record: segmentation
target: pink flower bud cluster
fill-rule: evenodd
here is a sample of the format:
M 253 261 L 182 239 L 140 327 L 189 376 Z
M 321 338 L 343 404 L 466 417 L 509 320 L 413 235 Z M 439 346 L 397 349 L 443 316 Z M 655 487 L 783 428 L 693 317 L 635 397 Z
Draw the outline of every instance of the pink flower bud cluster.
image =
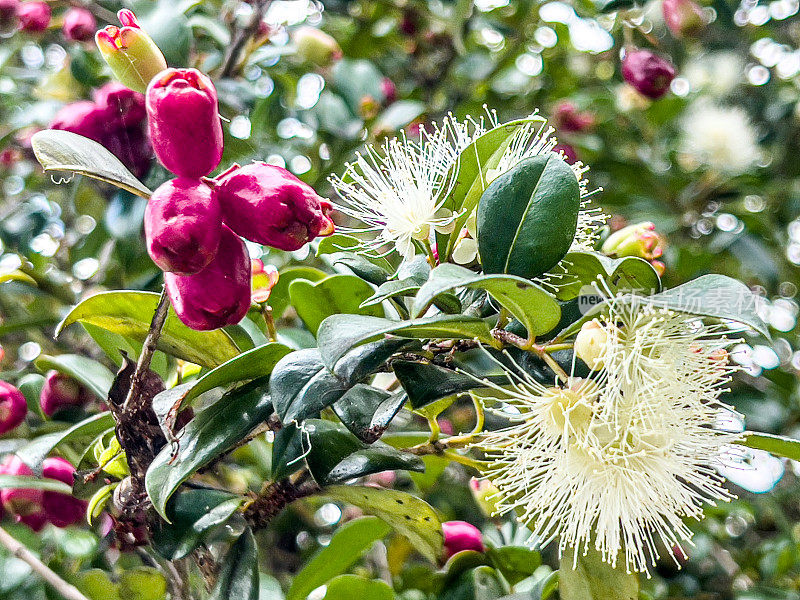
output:
M 94 92 L 93 99 L 75 102 L 64 106 L 55 116 L 49 128 L 69 131 L 99 142 L 110 151 L 138 177 L 143 177 L 150 168 L 152 149 L 145 128 L 145 120 L 146 114 L 144 96 L 115 81 L 104 85 Z
M 60 528 L 67 527 L 81 521 L 85 514 L 87 506 L 86 502 L 63 493 L 30 488 L 13 488 L 8 487 L 0 489 L 0 506 L 18 522 L 24 523 L 34 531 L 40 531 L 48 522 Z M 75 467 L 65 459 L 58 457 L 50 457 L 43 462 L 42 473 L 44 478 L 59 481 L 69 486 L 73 486 Z M 33 471 L 19 457 L 10 455 L 0 465 L 0 474 L 21 477 L 34 477 Z
M 41 33 L 49 28 L 52 17 L 52 12 L 48 3 L 40 0 L 31 0 L 23 2 L 19 0 L 0 0 L 0 24 L 6 26 L 14 24 L 21 30 L 30 33 Z M 97 25 L 94 15 L 84 7 L 69 7 L 63 14 L 62 32 L 66 40 L 85 42 L 93 39 Z
M 332 233 L 335 226 L 327 214 L 333 207 L 309 186 L 284 169 L 263 163 L 255 163 L 241 167 L 235 164 L 215 179 L 206 178 L 219 164 L 223 151 L 223 139 L 216 90 L 210 78 L 194 69 L 165 69 L 151 80 L 146 92 L 146 105 L 149 133 L 159 162 L 178 176 L 155 190 L 146 209 L 144 223 L 148 254 L 165 273 L 165 283 L 174 309 L 183 323 L 196 330 L 209 330 L 237 323 L 245 316 L 251 304 L 251 262 L 242 238 L 284 250 L 297 250 L 315 237 Z

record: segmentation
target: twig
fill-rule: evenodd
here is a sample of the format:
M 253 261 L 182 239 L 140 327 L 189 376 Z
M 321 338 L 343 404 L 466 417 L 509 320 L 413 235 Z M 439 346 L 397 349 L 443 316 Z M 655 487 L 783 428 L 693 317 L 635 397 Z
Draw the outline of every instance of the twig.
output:
M 64 580 L 36 557 L 22 544 L 0 526 L 0 543 L 4 546 L 17 558 L 27 563 L 35 573 L 36 573 L 56 590 L 66 600 L 90 600 L 75 587 Z
M 220 77 L 228 77 L 232 75 L 238 63 L 238 60 L 242 50 L 247 42 L 258 30 L 262 19 L 271 1 L 272 0 L 257 0 L 253 4 L 253 10 L 250 21 L 246 27 L 236 29 L 232 38 L 231 42 L 226 51 L 220 72 Z
M 149 367 L 159 339 L 163 326 L 168 314 L 169 304 L 169 298 L 164 286 L 162 292 L 140 355 L 137 364 L 136 369 L 131 378 L 130 387 L 123 406 L 123 412 L 127 412 L 131 407 L 131 405 L 138 396 L 141 383 L 142 375 Z

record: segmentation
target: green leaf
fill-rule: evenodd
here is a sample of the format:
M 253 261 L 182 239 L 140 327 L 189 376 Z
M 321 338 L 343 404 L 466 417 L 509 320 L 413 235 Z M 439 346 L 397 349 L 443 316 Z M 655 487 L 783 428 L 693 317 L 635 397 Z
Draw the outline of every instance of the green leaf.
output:
M 351 521 L 338 528 L 331 538 L 330 543 L 319 551 L 295 577 L 286 595 L 286 600 L 303 600 L 314 590 L 348 569 L 368 550 L 372 547 L 373 543 L 387 535 L 391 528 L 375 517 L 363 517 Z
M 394 591 L 386 582 L 376 579 L 368 579 L 361 576 L 350 574 L 345 574 L 337 577 L 328 582 L 326 593 L 323 600 L 352 600 L 357 597 L 360 600 L 392 600 L 394 597 Z
M 166 597 L 167 589 L 167 583 L 164 576 L 157 569 L 148 567 L 137 567 L 137 568 L 124 571 L 120 576 L 118 587 L 118 591 L 120 598 L 127 600 L 162 600 Z
M 532 575 L 542 563 L 540 553 L 524 546 L 504 546 L 499 548 L 491 548 L 487 550 L 486 554 L 492 566 L 496 569 L 501 572 L 510 585 L 514 586 L 524 579 Z
M 96 294 L 84 300 L 74 307 L 56 328 L 56 335 L 60 334 L 66 327 L 76 322 L 89 323 L 112 332 L 132 338 L 142 343 L 147 335 L 159 298 L 159 294 L 139 291 L 111 291 Z M 211 368 L 216 367 L 238 355 L 239 350 L 228 334 L 221 330 L 207 331 L 195 331 L 184 325 L 170 308 L 162 333 L 157 344 L 157 348 L 168 354 L 187 361 Z
M 757 307 L 758 298 L 746 285 L 730 277 L 715 274 L 702 276 L 679 286 L 651 296 L 639 296 L 633 295 L 616 299 L 615 302 L 636 302 L 684 313 L 718 319 L 726 319 L 742 323 L 769 337 L 768 327 L 758 314 Z M 576 333 L 585 322 L 608 309 L 608 302 L 601 302 L 588 311 L 583 317 L 570 325 L 557 335 L 557 339 L 562 339 Z
M 347 101 L 350 108 L 355 112 L 359 110 L 362 98 L 369 96 L 379 103 L 383 102 L 385 97 L 381 84 L 383 76 L 371 61 L 362 59 L 357 60 L 343 59 L 336 62 L 333 68 L 333 81 L 336 88 Z
M 486 290 L 489 294 L 523 324 L 531 337 L 551 331 L 558 323 L 561 315 L 560 306 L 553 296 L 537 285 L 520 277 L 493 274 L 487 275 L 477 274 L 466 268 L 454 264 L 446 263 L 433 269 L 428 280 L 420 289 L 415 299 L 412 317 L 418 317 L 425 313 L 438 295 L 461 287 L 474 288 Z
M 407 394 L 412 408 L 417 410 L 438 400 L 484 386 L 473 378 L 457 371 L 428 363 L 402 360 L 396 360 L 392 362 L 392 367 L 398 380 Z M 507 383 L 508 379 L 504 376 L 491 378 L 502 384 Z
M 404 404 L 407 398 L 406 393 L 392 393 L 364 384 L 356 384 L 341 397 L 338 401 L 333 404 L 333 409 L 344 425 L 360 440 L 368 444 L 375 442 L 383 433 Z
M 16 451 L 15 454 L 35 471 L 39 470 L 43 461 L 52 450 L 63 443 L 84 439 L 93 439 L 114 426 L 114 419 L 110 412 L 103 412 L 88 418 L 63 431 L 45 435 L 35 439 Z
M 165 409 L 175 409 L 179 407 L 190 406 L 195 399 L 207 391 L 236 382 L 245 381 L 269 376 L 278 361 L 291 352 L 291 348 L 276 342 L 272 342 L 256 347 L 233 358 L 205 374 L 194 382 L 179 396 L 180 404 L 176 407 L 174 396 L 170 396 L 169 402 L 158 402 L 159 394 L 154 401 L 154 408 L 157 414 L 165 414 Z M 164 394 L 173 390 L 167 390 Z
M 454 234 L 436 234 L 440 257 L 443 262 L 451 257 L 457 239 L 467 220 L 478 204 L 480 198 L 488 184 L 486 180 L 487 175 L 492 169 L 496 169 L 503 155 L 515 136 L 525 128 L 545 126 L 546 119 L 533 115 L 523 119 L 512 121 L 489 130 L 466 147 L 460 154 L 457 162 L 451 169 L 457 179 L 442 207 L 461 213 L 455 221 Z
M 422 500 L 408 493 L 392 490 L 350 485 L 329 487 L 323 490 L 324 494 L 332 499 L 348 503 L 360 508 L 365 512 L 380 518 L 400 534 L 408 538 L 414 548 L 433 563 L 437 562 L 443 551 L 443 537 L 440 521 L 433 508 Z
M 479 566 L 464 573 L 439 596 L 439 600 L 494 600 L 507 593 L 507 587 L 498 575 L 495 569 L 488 566 Z
M 353 347 L 379 338 L 390 333 L 400 336 L 424 339 L 475 339 L 490 345 L 493 341 L 488 325 L 481 319 L 459 315 L 443 315 L 407 321 L 393 321 L 370 316 L 350 315 L 333 315 L 322 322 L 317 333 L 318 344 L 324 362 L 330 369 Z
M 46 478 L 41 479 L 29 476 L 17 476 L 0 474 L 0 489 L 35 489 L 63 493 L 71 496 L 72 490 L 71 486 L 57 480 Z
M 152 538 L 153 548 L 162 556 L 168 560 L 177 560 L 186 556 L 200 545 L 207 534 L 225 523 L 237 510 L 245 499 L 222 490 L 202 488 L 189 488 L 178 491 L 167 503 L 166 511 L 171 524 L 159 519 L 153 527 Z
M 425 469 L 422 460 L 417 456 L 399 451 L 391 446 L 378 442 L 368 445 L 361 442 L 346 429 L 332 422 L 318 419 L 307 419 L 303 424 L 302 429 L 295 429 L 284 451 L 279 452 L 280 470 L 272 474 L 275 479 L 283 477 L 289 472 L 283 465 L 298 465 L 300 459 L 304 458 L 309 470 L 315 481 L 321 485 L 331 485 L 387 470 L 406 470 L 421 471 Z
M 222 564 L 216 584 L 210 595 L 208 600 L 259 600 L 258 547 L 252 531 L 248 528 L 230 548 Z
M 107 401 L 109 391 L 114 379 L 114 374 L 101 363 L 79 355 L 71 354 L 65 354 L 54 356 L 42 354 L 35 361 L 35 366 L 42 371 L 53 369 L 74 378 L 89 389 L 99 400 Z
M 420 287 L 420 284 L 410 279 L 402 280 L 390 280 L 380 285 L 373 295 L 362 302 L 360 306 L 365 307 L 379 304 L 385 300 L 398 296 L 409 296 L 415 294 Z
M 180 447 L 173 461 L 171 446 L 166 446 L 153 460 L 146 474 L 145 487 L 156 511 L 169 522 L 166 512 L 166 503 L 182 483 L 198 470 L 233 448 L 261 423 L 267 419 L 272 411 L 272 405 L 261 381 L 256 380 L 222 396 L 218 401 L 206 407 L 193 418 L 178 435 Z
M 64 171 L 77 173 L 107 182 L 147 199 L 153 193 L 133 175 L 122 163 L 119 159 L 97 142 L 71 132 L 58 130 L 43 130 L 34 134 L 31 139 L 32 147 L 37 159 L 45 171 Z
M 374 285 L 380 285 L 386 282 L 391 272 L 375 264 L 364 256 L 350 252 L 339 252 L 331 255 L 331 260 L 334 265 L 341 264 L 349 268 L 358 277 Z
M 553 153 L 523 160 L 491 183 L 480 198 L 477 215 L 477 236 L 481 263 L 486 273 L 505 273 L 531 279 L 541 275 L 556 265 L 568 252 L 575 234 L 580 206 L 580 188 L 576 177 L 569 165 Z
M 661 281 L 656 271 L 648 261 L 632 256 L 615 259 L 596 252 L 586 251 L 568 252 L 561 264 L 566 266 L 564 276 L 559 280 L 558 289 L 555 294 L 561 300 L 569 300 L 578 296 L 583 286 L 595 284 L 600 277 L 612 293 L 631 291 L 650 295 L 661 291 Z
M 31 285 L 35 287 L 37 281 L 22 271 L 18 270 L 9 271 L 0 273 L 0 284 L 11 281 L 22 282 Z
M 290 267 L 279 272 L 279 280 L 272 289 L 269 298 L 268 304 L 273 308 L 273 319 L 280 319 L 290 304 L 289 287 L 292 282 L 298 279 L 307 280 L 311 282 L 315 282 L 325 278 L 329 275 L 322 270 L 311 267 L 304 267 Z
M 316 335 L 319 326 L 326 317 L 336 314 L 355 314 L 382 317 L 384 313 L 383 308 L 379 306 L 360 308 L 361 302 L 373 294 L 373 288 L 361 278 L 354 275 L 333 275 L 315 283 L 300 279 L 293 281 L 289 287 L 289 293 L 292 304 L 309 330 Z
M 783 457 L 800 462 L 800 440 L 772 434 L 747 431 L 745 439 L 737 443 L 751 448 L 766 451 L 774 455 Z
M 595 549 L 589 549 L 586 553 L 580 552 L 575 560 L 572 549 L 566 549 L 560 561 L 559 578 L 559 596 L 565 600 L 637 600 L 639 589 L 638 576 L 634 573 L 627 573 L 623 561 L 619 562 L 616 569 L 603 561 L 601 555 Z M 572 565 L 576 559 L 575 570 Z

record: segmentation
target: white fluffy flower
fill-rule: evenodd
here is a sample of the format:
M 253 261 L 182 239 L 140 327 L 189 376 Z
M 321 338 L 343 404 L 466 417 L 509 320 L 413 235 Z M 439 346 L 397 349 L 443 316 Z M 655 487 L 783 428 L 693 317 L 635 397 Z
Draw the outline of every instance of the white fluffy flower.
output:
M 717 400 L 732 371 L 724 348 L 730 343 L 721 333 L 722 326 L 707 326 L 694 317 L 651 306 L 631 298 L 612 301 L 608 316 L 597 321 L 607 334 L 601 368 L 588 380 L 570 380 L 566 389 L 546 388 L 524 374 L 510 373 L 511 386 L 494 388 L 505 391 L 519 414 L 510 416 L 511 427 L 487 434 L 479 445 L 491 460 L 486 475 L 499 490 L 498 509 L 502 512 L 516 510 L 520 520 L 533 529 L 532 539 L 543 545 L 557 539 L 562 552 L 568 547 L 587 550 L 592 544 L 612 566 L 621 560 L 628 570 L 647 572 L 661 552 L 684 554 L 680 544 L 690 541 L 691 532 L 683 521 L 687 517 L 702 519 L 704 505 L 731 498 L 715 468 L 720 456 L 742 435 L 718 427 L 719 412 L 730 410 Z
M 416 253 L 415 242 L 428 242 L 433 231 L 450 232 L 458 215 L 442 207 L 455 181 L 459 156 L 473 141 L 499 125 L 495 114 L 489 111 L 486 117 L 476 120 L 468 117 L 461 122 L 450 115 L 439 124 L 433 124 L 429 130 L 422 129 L 419 142 L 410 141 L 404 136 L 387 141 L 378 149 L 370 147 L 351 164 L 342 177 L 332 176 L 330 181 L 342 201 L 336 207 L 342 212 L 367 226 L 345 230 L 354 233 L 370 233 L 374 235 L 365 245 L 372 252 L 397 250 L 406 260 Z M 551 152 L 556 144 L 552 128 L 546 128 L 546 120 L 533 114 L 534 121 L 517 132 L 497 167 L 484 175 L 487 184 L 523 159 Z M 605 220 L 599 210 L 589 206 L 591 194 L 583 175 L 589 169 L 580 162 L 571 167 L 581 185 L 582 206 L 574 248 L 588 248 L 596 238 L 599 228 Z
M 757 163 L 761 156 L 756 130 L 745 111 L 737 107 L 726 107 L 703 102 L 697 102 L 690 106 L 682 123 L 682 137 L 679 149 L 687 166 L 694 167 L 703 164 L 718 172 L 734 175 L 745 172 Z

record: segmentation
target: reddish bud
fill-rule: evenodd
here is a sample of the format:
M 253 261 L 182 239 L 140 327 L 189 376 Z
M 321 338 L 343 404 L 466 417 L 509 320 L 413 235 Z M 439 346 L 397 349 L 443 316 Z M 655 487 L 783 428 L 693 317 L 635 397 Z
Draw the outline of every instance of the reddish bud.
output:
M 92 400 L 92 396 L 88 389 L 69 376 L 55 371 L 49 371 L 40 395 L 40 405 L 43 413 L 49 417 L 63 409 L 71 407 L 82 407 Z
M 166 168 L 180 176 L 198 178 L 207 175 L 219 164 L 223 150 L 223 135 L 218 110 L 217 94 L 214 85 L 208 77 L 195 69 L 167 69 L 152 80 L 146 91 L 146 104 L 150 137 L 157 157 Z
M 43 496 L 43 506 L 46 519 L 58 527 L 66 527 L 81 521 L 86 512 L 87 502 L 59 492 L 44 491 Z M 43 477 L 60 481 L 70 486 L 74 484 L 75 467 L 65 459 L 58 457 L 53 457 L 43 460 Z
M 67 104 L 57 112 L 49 127 L 55 129 L 69 131 L 97 141 L 101 141 L 106 130 L 107 122 L 107 112 L 95 103 L 87 100 Z
M 558 144 L 553 147 L 552 151 L 558 154 L 563 154 L 564 159 L 567 163 L 571 164 L 575 163 L 578 159 L 577 153 L 571 145 L 561 143 L 563 144 Z
M 602 245 L 602 252 L 610 256 L 617 257 L 633 256 L 651 260 L 660 258 L 663 254 L 664 239 L 656 230 L 654 223 L 648 221 L 626 226 L 610 235 Z
M 481 552 L 485 550 L 482 540 L 481 531 L 471 524 L 463 521 L 449 521 L 442 523 L 442 529 L 444 537 L 445 558 L 449 558 L 456 553 L 467 550 L 471 550 Z
M 93 95 L 94 102 L 100 109 L 105 111 L 107 117 L 113 124 L 122 127 L 136 126 L 146 118 L 145 101 L 144 95 L 134 91 L 118 82 L 110 82 L 97 89 Z
M 100 142 L 118 158 L 135 175 L 140 178 L 144 177 L 150 169 L 153 152 L 147 135 L 142 127 L 138 126 L 122 129 L 115 129 L 107 133 Z
M 261 260 L 256 259 L 251 261 L 252 287 L 251 299 L 253 303 L 264 303 L 268 301 L 272 289 L 277 283 L 279 279 L 279 273 L 276 267 L 272 265 L 268 265 L 264 266 Z
M 234 232 L 251 241 L 288 251 L 297 250 L 316 237 L 330 235 L 334 230 L 334 225 L 328 214 L 332 207 L 330 202 L 319 197 L 312 187 L 300 180 L 284 168 L 260 162 L 240 167 L 236 164 L 217 179 L 218 184 L 215 190 L 223 212 L 223 220 Z
M 654 100 L 660 98 L 667 92 L 676 73 L 675 67 L 666 59 L 650 51 L 638 49 L 626 52 L 622 62 L 622 76 L 633 88 L 646 97 Z
M 23 422 L 27 413 L 27 403 L 22 393 L 14 386 L 4 381 L 0 381 L 0 435 L 4 434 L 14 429 Z
M 706 24 L 706 18 L 701 7 L 691 0 L 663 0 L 662 5 L 662 9 L 665 22 L 670 30 L 676 37 L 691 36 L 696 35 L 702 31 Z
M 4 28 L 15 22 L 16 24 L 17 16 L 17 12 L 20 5 L 20 0 L 0 0 L 0 25 Z
M 391 104 L 397 100 L 397 89 L 395 84 L 391 78 L 385 77 L 381 81 L 380 87 L 385 99 L 385 104 Z
M 579 112 L 577 108 L 572 102 L 564 100 L 560 102 L 555 108 L 553 118 L 556 127 L 559 131 L 572 132 L 582 132 L 592 128 L 595 123 L 595 118 L 593 114 L 589 112 Z
M 16 12 L 19 23 L 19 29 L 26 31 L 36 33 L 46 30 L 50 23 L 51 17 L 51 10 L 49 6 L 46 2 L 38 1 L 30 1 L 21 3 Z
M 162 270 L 184 275 L 196 273 L 208 265 L 215 256 L 221 238 L 222 216 L 220 206 L 210 187 L 198 180 L 182 178 L 177 178 L 162 184 L 152 195 L 145 210 L 144 225 L 148 253 L 152 259 Z
M 71 7 L 65 12 L 62 28 L 63 35 L 67 40 L 74 41 L 88 41 L 93 39 L 97 25 L 94 15 L 87 9 L 80 7 Z
M 250 306 L 250 277 L 251 271 L 249 257 L 244 242 L 227 227 L 223 227 L 219 247 L 213 260 L 202 270 L 196 274 L 183 276 L 173 273 L 165 272 L 165 283 L 174 309 L 181 321 L 189 327 L 196 330 L 209 330 L 238 323 L 246 314 Z
M 0 502 L 5 510 L 19 518 L 39 514 L 42 510 L 43 494 L 42 490 L 19 488 L 1 488 L 0 493 Z M 24 477 L 33 477 L 33 472 L 21 459 L 14 455 L 9 455 L 0 466 L 0 474 Z

